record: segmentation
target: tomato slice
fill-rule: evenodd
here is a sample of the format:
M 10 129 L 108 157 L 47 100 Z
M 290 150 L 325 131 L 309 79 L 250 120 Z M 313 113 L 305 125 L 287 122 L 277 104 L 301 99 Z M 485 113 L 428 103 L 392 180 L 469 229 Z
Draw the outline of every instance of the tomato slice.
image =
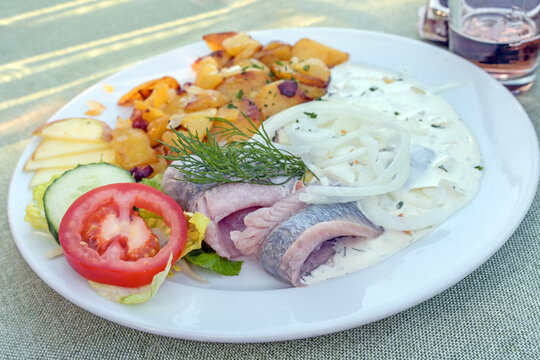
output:
M 71 267 L 86 279 L 101 283 L 125 287 L 139 287 L 150 283 L 155 274 L 164 270 L 171 254 L 173 263 L 178 259 L 186 243 L 187 231 L 185 218 L 181 207 L 169 196 L 149 186 L 137 183 L 118 183 L 99 187 L 79 197 L 68 209 L 61 222 L 59 229 L 59 240 L 67 260 Z M 158 238 L 133 208 L 145 209 L 160 216 L 171 230 L 167 244 L 160 249 Z

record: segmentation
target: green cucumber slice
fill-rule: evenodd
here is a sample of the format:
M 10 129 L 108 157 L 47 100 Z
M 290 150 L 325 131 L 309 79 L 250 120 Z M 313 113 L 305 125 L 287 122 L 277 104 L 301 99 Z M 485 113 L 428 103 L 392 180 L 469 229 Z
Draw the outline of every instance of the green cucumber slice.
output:
M 71 204 L 79 197 L 83 194 L 98 187 L 114 183 L 130 183 L 135 182 L 129 171 L 115 165 L 107 163 L 92 163 L 94 164 L 79 165 L 73 169 L 67 171 L 54 181 L 47 189 L 43 198 L 44 210 L 50 232 L 58 243 L 58 230 L 62 219 Z

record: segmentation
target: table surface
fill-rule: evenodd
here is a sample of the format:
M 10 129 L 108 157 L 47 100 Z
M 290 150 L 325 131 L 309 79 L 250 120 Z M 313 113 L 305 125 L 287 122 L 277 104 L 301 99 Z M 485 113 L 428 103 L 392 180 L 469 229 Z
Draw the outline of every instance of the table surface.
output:
M 17 250 L 10 231 L 6 211 L 0 213 L 0 283 L 0 358 L 127 358 L 256 358 L 286 359 L 321 358 L 432 358 L 539 359 L 540 354 L 540 200 L 537 193 L 531 208 L 519 228 L 503 247 L 483 265 L 459 283 L 428 301 L 396 315 L 364 326 L 324 336 L 294 341 L 257 344 L 226 344 L 206 343 L 162 337 L 127 328 L 100 318 L 72 304 L 53 291 L 31 270 Z M 163 52 L 197 41 L 206 33 L 230 30 L 245 31 L 289 27 L 326 26 L 374 30 L 418 39 L 416 28 L 418 8 L 425 3 L 419 0 L 319 0 L 289 1 L 237 0 L 154 0 L 80 0 L 50 1 L 0 1 L 0 155 L 4 168 L 0 174 L 1 204 L 6 204 L 9 182 L 18 159 L 30 141 L 30 132 L 43 123 L 77 94 L 99 80 L 133 63 Z M 517 98 L 529 115 L 538 135 L 540 122 L 540 84 Z

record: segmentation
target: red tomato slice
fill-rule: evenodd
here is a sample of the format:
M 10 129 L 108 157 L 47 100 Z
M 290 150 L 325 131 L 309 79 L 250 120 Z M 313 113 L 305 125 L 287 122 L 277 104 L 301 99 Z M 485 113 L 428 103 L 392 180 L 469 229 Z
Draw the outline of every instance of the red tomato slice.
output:
M 74 270 L 87 279 L 97 282 L 124 287 L 139 287 L 150 283 L 155 275 L 165 269 L 171 253 L 173 263 L 178 259 L 186 243 L 187 231 L 185 218 L 182 209 L 172 198 L 149 186 L 137 183 L 120 183 L 99 187 L 79 197 L 70 207 L 62 219 L 59 230 L 59 239 L 67 260 Z M 160 216 L 170 229 L 169 242 L 160 250 L 157 236 L 153 234 L 141 217 L 134 211 L 134 207 L 145 209 Z

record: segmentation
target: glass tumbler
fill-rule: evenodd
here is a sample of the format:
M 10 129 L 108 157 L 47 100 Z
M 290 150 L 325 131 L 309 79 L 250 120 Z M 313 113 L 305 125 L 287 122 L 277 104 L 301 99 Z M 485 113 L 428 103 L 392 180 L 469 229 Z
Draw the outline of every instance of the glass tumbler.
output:
M 540 44 L 540 0 L 449 0 L 449 42 L 450 50 L 480 66 L 514 93 L 525 92 L 532 87 L 536 74 Z

